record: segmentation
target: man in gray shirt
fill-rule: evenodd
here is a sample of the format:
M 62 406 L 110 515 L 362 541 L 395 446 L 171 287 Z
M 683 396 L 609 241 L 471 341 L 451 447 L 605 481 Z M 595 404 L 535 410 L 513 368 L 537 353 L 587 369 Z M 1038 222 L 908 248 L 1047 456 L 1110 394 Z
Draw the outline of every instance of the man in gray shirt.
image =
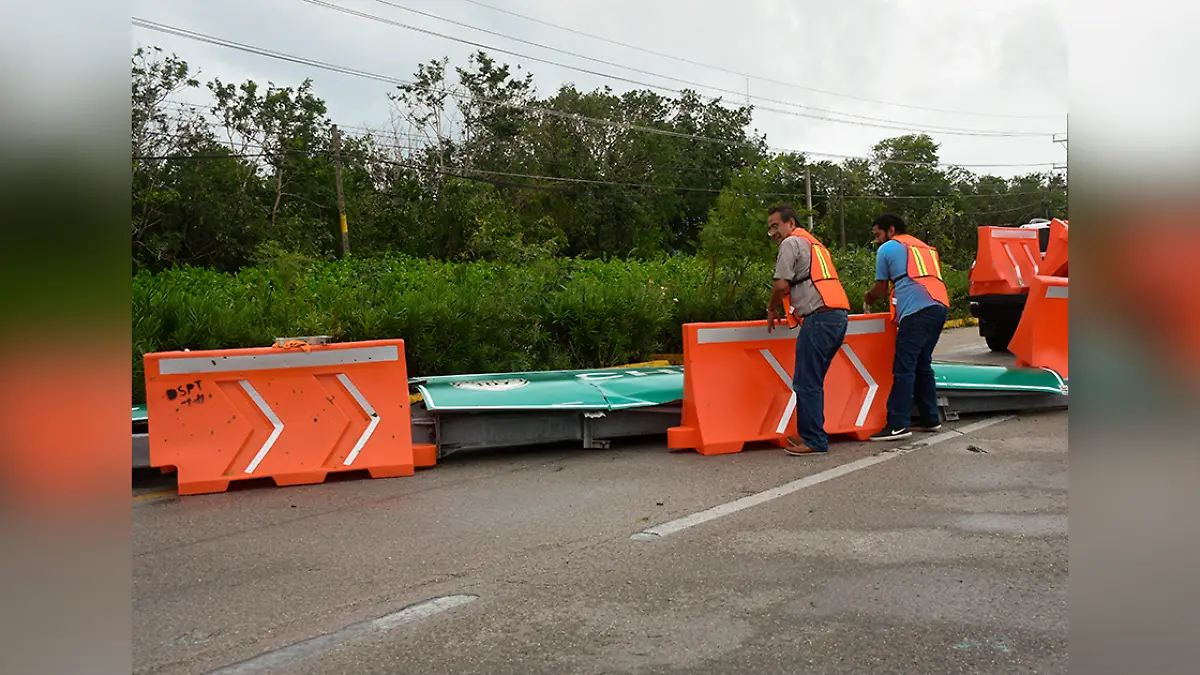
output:
M 824 381 L 833 359 L 842 346 L 848 327 L 849 301 L 841 285 L 828 250 L 810 233 L 798 226 L 797 214 L 791 206 L 784 204 L 770 208 L 768 218 L 769 233 L 778 245 L 773 292 L 768 310 L 768 331 L 772 331 L 781 317 L 777 309 L 786 295 L 789 299 L 792 317 L 801 324 L 797 334 L 793 389 L 797 396 L 796 419 L 798 437 L 789 437 L 785 451 L 793 456 L 828 452 L 828 441 L 824 426 Z

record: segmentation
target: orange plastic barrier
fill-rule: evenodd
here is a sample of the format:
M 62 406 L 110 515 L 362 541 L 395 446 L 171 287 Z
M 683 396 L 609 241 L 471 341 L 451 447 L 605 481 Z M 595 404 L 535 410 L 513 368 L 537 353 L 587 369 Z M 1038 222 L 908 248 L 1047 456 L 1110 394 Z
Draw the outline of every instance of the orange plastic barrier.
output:
M 412 444 L 406 361 L 402 339 L 307 346 L 286 349 L 264 348 L 146 354 L 145 365 L 151 466 L 177 469 L 179 495 L 224 492 L 232 481 L 270 477 L 279 486 L 321 483 L 329 473 L 366 470 L 375 478 L 413 475 L 416 466 L 433 466 L 437 450 Z
M 1056 218 L 1050 222 L 1050 234 L 1049 243 L 1039 273 L 1046 276 L 1063 277 L 1068 277 L 1068 245 L 1069 229 L 1067 221 L 1063 221 Z
M 1008 349 L 1016 356 L 1016 365 L 1024 367 L 1050 368 L 1064 378 L 1069 378 L 1069 306 L 1067 278 L 1038 275 L 1033 278 L 1026 306 Z
M 1031 279 L 1038 274 L 1042 261 L 1037 231 L 1033 229 L 985 226 L 979 228 L 976 260 L 970 274 L 970 295 L 1018 294 L 1027 292 Z
M 745 443 L 767 441 L 783 446 L 787 435 L 796 435 L 794 419 L 797 400 L 792 388 L 795 342 L 799 330 L 778 325 L 768 334 L 766 321 L 685 324 L 683 328 L 684 395 L 681 425 L 668 430 L 668 446 L 672 449 L 693 449 L 705 456 L 741 452 Z M 825 431 L 830 434 L 849 434 L 863 441 L 886 425 L 886 400 L 891 387 L 896 325 L 884 314 L 851 315 L 846 338 L 840 353 L 833 361 L 825 381 Z

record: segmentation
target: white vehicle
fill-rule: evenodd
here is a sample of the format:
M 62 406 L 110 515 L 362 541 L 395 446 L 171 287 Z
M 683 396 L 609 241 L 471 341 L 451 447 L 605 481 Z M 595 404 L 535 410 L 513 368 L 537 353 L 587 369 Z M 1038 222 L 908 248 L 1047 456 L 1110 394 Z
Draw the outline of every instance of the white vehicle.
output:
M 1050 220 L 1043 218 L 1035 218 L 1026 223 L 1018 227 L 1021 229 L 1034 229 L 1038 230 L 1039 244 L 1039 248 L 1044 257 L 1048 247 L 1050 232 Z

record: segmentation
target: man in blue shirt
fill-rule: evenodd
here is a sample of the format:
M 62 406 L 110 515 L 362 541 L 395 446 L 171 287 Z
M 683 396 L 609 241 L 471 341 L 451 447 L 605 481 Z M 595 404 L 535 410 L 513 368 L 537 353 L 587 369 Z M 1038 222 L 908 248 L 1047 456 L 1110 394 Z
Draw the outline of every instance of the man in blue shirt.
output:
M 893 285 L 894 307 L 898 328 L 893 370 L 893 383 L 887 404 L 888 418 L 884 429 L 872 436 L 871 440 L 894 440 L 910 436 L 913 429 L 920 431 L 935 431 L 941 428 L 937 403 L 936 384 L 932 367 L 932 356 L 948 315 L 948 297 L 940 275 L 940 264 L 932 248 L 907 233 L 904 220 L 893 214 L 884 214 L 875 219 L 872 232 L 880 245 L 877 253 L 875 283 L 864 295 L 865 310 L 877 300 L 887 296 L 889 282 Z M 914 398 L 920 418 L 919 424 L 909 427 Z M 910 273 L 910 259 L 914 261 L 914 268 L 927 271 L 915 278 Z

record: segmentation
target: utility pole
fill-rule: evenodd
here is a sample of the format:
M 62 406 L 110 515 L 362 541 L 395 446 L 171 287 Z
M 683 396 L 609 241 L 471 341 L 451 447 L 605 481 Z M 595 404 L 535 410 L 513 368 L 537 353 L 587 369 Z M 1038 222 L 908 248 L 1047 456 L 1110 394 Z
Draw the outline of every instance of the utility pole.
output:
M 343 190 L 340 152 L 341 148 L 339 130 L 336 124 L 332 126 L 333 159 L 334 163 L 337 203 L 341 235 L 343 256 L 349 255 L 350 251 L 348 232 L 348 227 L 345 210 Z
M 847 248 L 846 234 L 844 217 L 845 195 L 845 185 L 844 168 L 839 164 L 839 215 L 841 239 L 841 247 L 843 250 Z
M 810 171 L 806 166 L 805 175 L 806 199 L 806 207 L 809 212 L 808 217 L 808 229 L 811 233 L 813 229 L 812 200 L 811 191 L 811 182 Z
M 1069 145 L 1068 141 L 1069 131 L 1069 112 L 1066 119 L 1067 132 L 1063 133 L 1060 139 L 1059 134 L 1054 134 L 1052 138 L 1052 142 L 1062 144 L 1067 156 L 1067 162 L 1061 166 L 1064 173 L 1064 180 L 1067 184 L 1069 194 Z M 1064 217 L 1069 216 L 1069 208 L 1064 208 Z M 1052 169 L 1059 169 L 1059 165 L 1055 164 Z M 1069 196 L 1068 197 L 1068 207 L 1069 207 Z M 1051 217 L 1047 214 L 1047 218 Z

